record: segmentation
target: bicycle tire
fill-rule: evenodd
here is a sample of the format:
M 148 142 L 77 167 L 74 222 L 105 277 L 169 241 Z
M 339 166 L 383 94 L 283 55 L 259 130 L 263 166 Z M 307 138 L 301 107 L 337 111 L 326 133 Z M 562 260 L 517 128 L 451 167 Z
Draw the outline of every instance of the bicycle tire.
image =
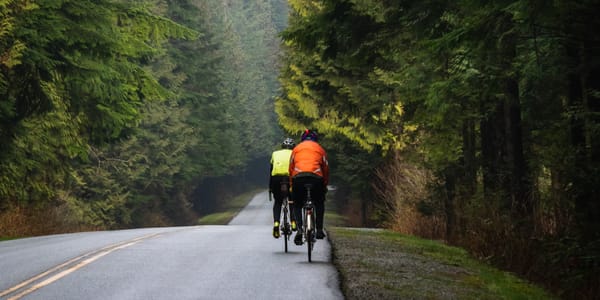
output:
M 311 209 L 311 212 L 307 218 L 307 233 L 306 237 L 307 243 L 307 248 L 308 262 L 312 262 L 312 253 L 314 242 L 313 235 L 314 237 L 314 210 Z
M 307 249 L 308 263 L 312 262 L 312 252 L 315 240 L 314 238 L 315 224 L 314 207 L 312 203 L 311 190 L 313 184 L 305 184 L 306 192 L 305 206 L 303 219 L 305 227 L 305 238 L 307 245 Z
M 282 232 L 283 230 L 284 244 L 284 250 L 286 254 L 288 251 L 288 239 L 290 235 L 290 227 L 288 219 L 288 214 L 289 212 L 287 199 L 284 199 L 283 219 L 283 227 Z

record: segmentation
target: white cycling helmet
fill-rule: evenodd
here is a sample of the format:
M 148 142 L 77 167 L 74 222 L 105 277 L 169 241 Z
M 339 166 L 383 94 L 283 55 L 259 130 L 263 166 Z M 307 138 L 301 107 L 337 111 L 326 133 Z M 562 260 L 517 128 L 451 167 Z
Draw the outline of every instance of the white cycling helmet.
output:
M 295 146 L 295 142 L 290 138 L 286 138 L 283 142 L 282 144 L 282 148 L 287 149 L 293 149 Z

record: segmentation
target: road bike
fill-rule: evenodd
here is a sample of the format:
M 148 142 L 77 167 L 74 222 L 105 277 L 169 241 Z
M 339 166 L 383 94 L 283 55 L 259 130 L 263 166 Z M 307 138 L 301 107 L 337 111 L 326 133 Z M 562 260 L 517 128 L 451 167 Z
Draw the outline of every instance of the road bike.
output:
M 289 193 L 289 182 L 281 182 L 281 192 L 285 195 L 282 202 L 282 208 L 281 212 L 283 221 L 280 225 L 280 229 L 282 233 L 284 242 L 284 247 L 286 254 L 288 251 L 288 243 L 290 238 L 292 234 L 292 230 L 290 222 L 291 218 L 291 213 L 289 205 L 290 204 Z
M 306 199 L 302 209 L 303 231 L 303 237 L 304 241 L 307 245 L 308 255 L 308 261 L 311 262 L 312 260 L 312 252 L 314 245 L 316 242 L 315 234 L 316 236 L 315 219 L 315 209 L 311 197 L 311 192 L 312 184 L 304 184 L 307 191 Z

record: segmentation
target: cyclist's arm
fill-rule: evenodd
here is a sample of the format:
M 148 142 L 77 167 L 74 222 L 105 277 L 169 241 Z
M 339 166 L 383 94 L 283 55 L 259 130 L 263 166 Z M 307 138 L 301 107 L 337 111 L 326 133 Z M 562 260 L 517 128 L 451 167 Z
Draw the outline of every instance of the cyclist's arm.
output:
M 272 192 L 271 189 L 272 174 L 273 170 L 273 158 L 271 157 L 270 163 L 269 174 L 268 179 L 269 177 L 268 188 L 270 194 Z
M 295 150 L 292 150 L 292 152 L 290 156 L 290 159 L 288 169 L 288 175 L 290 179 L 290 188 L 292 185 L 292 178 L 295 174 L 294 173 L 295 164 L 294 160 L 295 156 Z
M 322 158 L 321 167 L 322 167 L 323 179 L 325 187 L 328 185 L 329 179 L 329 166 L 327 158 L 327 156 L 324 150 L 323 149 L 323 154 Z

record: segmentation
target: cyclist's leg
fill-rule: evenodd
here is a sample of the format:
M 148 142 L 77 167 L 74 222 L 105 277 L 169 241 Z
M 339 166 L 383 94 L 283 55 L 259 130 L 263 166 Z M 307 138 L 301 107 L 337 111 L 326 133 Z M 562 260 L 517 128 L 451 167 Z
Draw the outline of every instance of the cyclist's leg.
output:
M 302 208 L 304 204 L 306 190 L 305 190 L 303 178 L 294 178 L 292 185 L 292 198 L 294 202 L 293 206 L 294 214 L 294 219 L 296 220 L 298 228 L 302 226 Z
M 324 213 L 325 209 L 324 202 L 324 185 L 322 179 L 318 178 L 320 179 L 316 179 L 313 185 L 314 189 L 314 193 L 311 193 L 311 197 L 314 199 L 313 201 L 316 211 L 316 220 L 317 238 L 322 239 L 324 236 L 323 228 L 324 222 Z
M 280 221 L 281 214 L 281 210 L 283 199 L 283 195 L 282 197 L 281 193 L 274 193 L 274 197 L 273 214 L 273 218 L 274 222 L 279 223 Z
M 304 186 L 305 181 L 305 177 L 296 177 L 298 178 L 293 178 L 292 183 L 292 199 L 294 199 L 294 205 L 293 205 L 296 223 L 298 228 L 297 233 L 294 239 L 295 244 L 300 245 L 302 244 L 302 228 L 303 224 L 302 215 L 302 210 L 304 203 L 306 194 L 306 190 Z
M 280 224 L 281 210 L 283 199 L 285 194 L 281 190 L 281 181 L 284 180 L 284 177 L 287 178 L 287 176 L 273 176 L 271 182 L 271 190 L 273 194 L 274 201 L 273 208 L 273 217 L 274 221 L 273 230 L 273 238 L 280 238 Z
M 280 221 L 281 209 L 282 204 L 283 196 L 280 190 L 280 180 L 279 176 L 273 176 L 271 177 L 270 186 L 274 199 L 273 210 L 273 218 L 274 222 L 278 222 Z
M 288 205 L 289 209 L 290 223 L 292 227 L 292 230 L 295 231 L 297 230 L 297 225 L 296 218 L 295 214 L 296 214 L 294 207 L 295 207 L 294 204 L 291 193 L 288 193 Z

